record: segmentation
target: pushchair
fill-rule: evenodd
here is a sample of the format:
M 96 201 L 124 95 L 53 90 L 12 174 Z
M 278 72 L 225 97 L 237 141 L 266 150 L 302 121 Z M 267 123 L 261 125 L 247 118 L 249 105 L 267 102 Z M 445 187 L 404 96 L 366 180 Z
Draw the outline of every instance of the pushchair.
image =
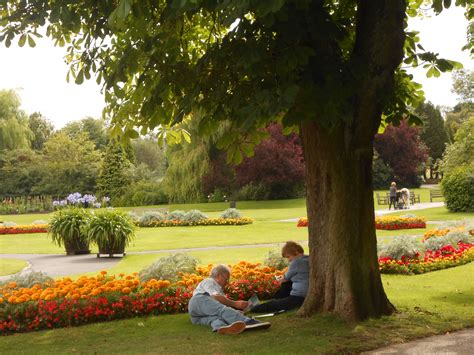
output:
M 400 210 L 405 208 L 405 202 L 400 191 L 397 191 L 396 195 L 396 199 L 394 209 L 400 209 Z
M 410 207 L 410 194 L 409 190 L 405 188 L 399 191 L 397 191 L 396 198 L 395 209 L 409 209 Z M 405 199 L 403 195 L 405 191 Z

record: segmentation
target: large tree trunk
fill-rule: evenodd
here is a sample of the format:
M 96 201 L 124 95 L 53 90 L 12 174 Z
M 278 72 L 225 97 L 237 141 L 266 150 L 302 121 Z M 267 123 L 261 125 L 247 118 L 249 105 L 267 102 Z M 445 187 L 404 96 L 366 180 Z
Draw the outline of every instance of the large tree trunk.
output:
M 311 267 L 309 292 L 299 313 L 303 315 L 327 311 L 336 313 L 350 320 L 360 320 L 392 313 L 394 308 L 384 292 L 378 267 L 374 218 L 372 175 L 373 142 L 387 98 L 392 94 L 395 70 L 402 60 L 404 37 L 403 26 L 406 3 L 402 0 L 361 0 L 358 5 L 356 41 L 350 65 L 354 79 L 353 112 L 348 112 L 347 120 L 334 127 L 326 127 L 318 124 L 318 119 L 301 123 L 301 132 L 306 168 L 307 208 L 309 223 L 309 244 Z
M 335 129 L 329 132 L 313 123 L 308 123 L 301 128 L 306 161 L 307 209 L 309 220 L 309 246 L 311 262 L 310 287 L 307 297 L 300 313 L 310 314 L 316 311 L 328 311 L 335 312 L 350 320 L 358 320 L 392 313 L 393 309 L 384 292 L 378 268 L 374 222 L 374 208 L 372 190 L 372 146 L 346 148 L 344 142 L 344 129 Z

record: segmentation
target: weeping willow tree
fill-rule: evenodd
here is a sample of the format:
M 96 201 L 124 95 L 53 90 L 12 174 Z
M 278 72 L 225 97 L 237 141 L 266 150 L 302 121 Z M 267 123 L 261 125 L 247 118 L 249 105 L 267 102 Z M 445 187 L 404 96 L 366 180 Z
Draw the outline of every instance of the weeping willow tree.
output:
M 12 150 L 16 149 L 29 148 L 32 134 L 28 126 L 28 120 L 25 113 L 19 108 L 21 103 L 17 93 L 13 90 L 0 90 L 0 150 Z
M 169 164 L 163 183 L 170 202 L 181 203 L 196 202 L 202 200 L 203 196 L 202 189 L 202 178 L 207 171 L 209 164 L 209 149 L 207 143 L 199 139 L 194 139 L 189 143 L 184 142 L 170 148 L 167 153 Z
M 163 183 L 170 202 L 179 203 L 197 202 L 203 199 L 202 184 L 202 178 L 207 172 L 209 165 L 211 140 L 201 138 L 196 134 L 198 129 L 198 123 L 193 121 L 186 121 L 183 125 L 190 134 L 191 139 L 188 141 L 182 140 L 180 143 L 170 146 L 167 151 L 168 166 Z

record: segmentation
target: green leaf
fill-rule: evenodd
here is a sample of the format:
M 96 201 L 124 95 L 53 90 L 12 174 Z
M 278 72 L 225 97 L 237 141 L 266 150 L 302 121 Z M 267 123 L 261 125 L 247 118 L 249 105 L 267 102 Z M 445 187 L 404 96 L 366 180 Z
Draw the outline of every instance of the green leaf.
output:
M 28 35 L 25 34 L 21 35 L 21 36 L 18 42 L 19 47 L 23 47 L 26 42 L 27 36 Z
M 75 81 L 75 83 L 79 85 L 83 83 L 84 79 L 84 73 L 82 68 L 77 75 Z
M 245 143 L 247 144 L 243 144 L 241 147 L 242 150 L 247 157 L 252 157 L 254 154 L 254 146 L 251 144 Z
M 33 48 L 37 45 L 36 44 L 32 36 L 27 36 L 28 41 L 28 45 Z
M 181 132 L 185 141 L 188 143 L 191 143 L 191 136 L 189 132 L 184 129 Z

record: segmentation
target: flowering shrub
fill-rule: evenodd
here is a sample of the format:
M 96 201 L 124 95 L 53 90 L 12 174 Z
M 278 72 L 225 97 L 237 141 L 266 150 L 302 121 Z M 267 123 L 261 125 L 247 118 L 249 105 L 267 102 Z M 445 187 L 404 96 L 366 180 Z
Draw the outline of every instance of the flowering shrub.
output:
M 97 197 L 93 195 L 89 194 L 82 195 L 80 192 L 70 193 L 64 200 L 53 200 L 53 207 L 57 209 L 70 205 L 78 207 L 86 207 L 84 208 L 90 207 L 99 208 L 103 206 L 108 206 L 110 203 L 110 198 L 105 196 L 101 201 L 98 201 Z
M 306 217 L 303 217 L 299 218 L 299 219 L 297 223 L 297 227 L 307 227 L 308 225 L 308 221 Z
M 0 223 L 0 235 L 13 234 L 17 234 L 40 233 L 47 233 L 49 228 L 49 224 L 37 224 L 23 225 L 9 226 L 1 225 Z
M 152 279 L 142 282 L 138 278 L 137 273 L 130 275 L 108 275 L 105 270 L 95 277 L 82 276 L 75 281 L 65 278 L 42 284 L 36 284 L 29 288 L 19 287 L 17 283 L 10 282 L 0 288 L 0 334 L 62 327 L 154 314 L 185 312 L 193 291 L 199 281 L 209 276 L 212 265 L 197 268 L 196 274 L 180 273 L 180 280 L 173 284 L 169 281 Z M 284 273 L 257 263 L 240 262 L 232 267 L 232 277 L 225 291 L 231 299 L 246 299 L 256 293 L 262 299 L 271 298 L 279 286 L 276 277 Z
M 406 217 L 386 216 L 381 217 L 376 217 L 375 220 L 376 229 L 389 230 L 409 229 L 418 228 L 426 228 L 426 222 L 425 218 L 419 217 Z

